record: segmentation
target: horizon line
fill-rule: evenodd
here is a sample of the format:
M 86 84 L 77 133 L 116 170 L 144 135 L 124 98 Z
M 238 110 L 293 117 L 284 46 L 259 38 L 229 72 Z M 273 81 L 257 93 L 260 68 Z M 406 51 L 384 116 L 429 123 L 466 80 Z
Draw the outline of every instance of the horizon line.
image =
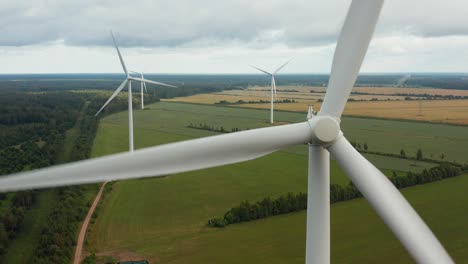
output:
M 63 75 L 68 75 L 66 74 L 75 75 L 95 75 L 99 74 L 118 75 L 124 75 L 124 73 L 116 72 L 39 72 L 35 73 L 0 73 L 0 76 L 13 75 L 44 75 L 48 74 Z M 380 75 L 403 74 L 464 74 L 468 75 L 468 72 L 435 71 L 433 72 L 427 71 L 401 72 L 363 72 L 358 75 Z M 145 74 L 162 75 L 264 75 L 260 73 L 205 73 L 187 73 L 189 72 L 181 73 L 161 73 L 145 72 Z M 309 72 L 311 73 L 303 72 L 293 72 L 289 73 L 278 73 L 278 75 L 329 75 L 329 72 Z

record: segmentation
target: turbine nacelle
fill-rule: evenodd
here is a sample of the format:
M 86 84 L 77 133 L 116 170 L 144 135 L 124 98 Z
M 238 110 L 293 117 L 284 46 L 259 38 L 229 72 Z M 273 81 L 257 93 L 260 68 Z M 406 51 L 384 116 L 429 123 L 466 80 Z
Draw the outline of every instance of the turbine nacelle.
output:
M 329 116 L 314 116 L 308 120 L 309 126 L 310 124 L 312 134 L 310 143 L 315 145 L 319 145 L 326 146 L 335 141 L 342 132 L 341 132 L 339 123 L 336 118 Z

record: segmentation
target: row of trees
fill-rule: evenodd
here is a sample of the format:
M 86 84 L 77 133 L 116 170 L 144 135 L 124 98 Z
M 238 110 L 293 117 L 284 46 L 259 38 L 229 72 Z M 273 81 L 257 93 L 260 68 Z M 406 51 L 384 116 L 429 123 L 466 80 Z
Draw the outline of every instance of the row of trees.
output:
M 367 142 L 365 142 L 361 145 L 362 144 L 356 141 L 350 141 L 350 143 L 354 148 L 358 150 L 362 150 L 366 151 L 368 150 L 368 146 Z
M 189 128 L 198 129 L 216 132 L 225 133 L 236 132 L 241 131 L 243 130 L 236 127 L 231 129 L 230 131 L 226 129 L 222 126 L 216 127 L 218 126 L 210 125 L 208 124 L 204 122 L 204 123 L 195 124 L 191 123 L 188 125 L 186 126 Z
M 369 147 L 367 142 L 362 143 L 355 141 L 350 141 L 350 144 L 358 151 L 366 153 L 379 155 L 392 157 L 412 160 L 425 161 L 438 163 L 440 164 L 445 163 L 449 163 L 453 165 L 458 165 L 457 163 L 451 162 L 443 161 L 445 158 L 445 154 L 441 153 L 439 157 L 438 155 L 439 160 L 435 159 L 433 159 L 431 154 L 431 158 L 427 158 L 425 157 L 421 148 L 418 148 L 414 156 L 408 156 L 406 152 L 403 148 L 401 149 L 399 154 L 385 153 L 377 151 L 373 151 L 369 150 Z
M 465 172 L 467 168 L 463 167 L 459 167 L 448 164 L 440 164 L 442 165 L 428 169 L 424 169 L 421 173 L 408 172 L 406 176 L 398 176 L 394 173 L 391 178 L 390 178 L 393 184 L 398 188 L 403 188 L 412 186 L 422 184 L 428 183 L 445 179 L 457 176 Z
M 350 141 L 350 144 L 356 149 L 360 151 L 364 151 L 365 152 L 369 150 L 369 147 L 367 142 L 362 143 L 362 144 L 356 141 Z M 422 149 L 420 148 L 418 148 L 415 155 L 416 160 L 422 160 L 424 159 Z M 400 151 L 400 158 L 404 158 L 405 159 L 409 158 L 403 148 Z M 444 154 L 441 154 L 440 158 L 443 160 L 445 158 Z
M 224 105 L 228 105 L 247 104 L 263 104 L 272 103 L 268 100 L 257 100 L 259 101 L 251 100 L 247 101 L 243 100 L 239 100 L 235 102 L 230 102 L 226 100 L 222 100 L 220 101 L 215 103 L 215 104 Z M 293 99 L 284 99 L 282 100 L 276 100 L 273 102 L 278 103 L 294 103 L 297 101 Z
M 218 227 L 224 227 L 227 225 L 241 222 L 250 221 L 267 217 L 303 210 L 307 208 L 307 193 L 299 193 L 297 194 L 289 193 L 285 196 L 281 196 L 276 199 L 272 199 L 268 197 L 253 203 L 246 201 L 241 202 L 239 206 L 234 207 L 227 211 L 222 218 L 218 217 L 211 218 L 207 221 L 209 226 Z M 442 164 L 428 170 L 426 169 L 419 173 L 408 172 L 406 176 L 397 176 L 395 172 L 389 180 L 398 188 L 403 188 L 420 184 L 428 183 L 460 175 L 464 170 L 468 169 L 446 164 Z M 333 203 L 354 199 L 363 196 L 352 182 L 345 186 L 334 184 L 330 184 L 330 202 Z
M 268 197 L 260 201 L 253 203 L 246 201 L 241 202 L 240 205 L 232 208 L 227 212 L 225 214 L 223 218 L 213 218 L 209 219 L 208 224 L 215 227 L 223 227 L 230 224 L 254 220 L 272 216 L 306 209 L 307 205 L 307 194 L 303 193 L 294 194 L 289 192 L 286 196 L 281 196 L 276 199 L 272 199 Z

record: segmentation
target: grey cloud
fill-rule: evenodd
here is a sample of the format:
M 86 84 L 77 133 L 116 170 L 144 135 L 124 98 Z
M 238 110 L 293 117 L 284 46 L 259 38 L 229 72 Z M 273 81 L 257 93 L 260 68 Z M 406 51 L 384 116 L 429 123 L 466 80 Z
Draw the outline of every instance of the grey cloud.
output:
M 116 0 L 94 1 L 90 0 L 80 1 L 43 0 L 34 2 L 28 1 L 0 3 L 0 46 L 17 46 L 39 44 L 61 40 L 66 44 L 72 46 L 110 46 L 109 29 L 115 30 L 120 46 L 159 47 L 188 46 L 203 42 L 212 45 L 222 45 L 226 43 L 239 42 L 258 47 L 279 44 L 291 46 L 301 46 L 315 44 L 334 43 L 350 0 L 346 1 L 264 0 L 253 1 L 249 0 L 200 0 L 154 1 L 146 0 L 132 1 Z M 379 23 L 378 34 L 386 34 L 397 31 L 403 31 L 423 36 L 468 35 L 466 12 L 468 3 L 458 0 L 451 0 L 443 2 L 433 0 L 421 2 L 400 0 L 386 1 L 382 19 Z

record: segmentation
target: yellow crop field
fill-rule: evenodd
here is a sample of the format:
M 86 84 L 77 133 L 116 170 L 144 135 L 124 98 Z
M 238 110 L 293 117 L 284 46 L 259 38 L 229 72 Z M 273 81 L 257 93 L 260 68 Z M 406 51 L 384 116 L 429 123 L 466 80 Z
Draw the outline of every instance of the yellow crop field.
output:
M 359 116 L 368 116 L 390 118 L 396 118 L 426 121 L 459 124 L 468 124 L 468 100 L 424 100 L 420 102 L 417 99 L 412 101 L 405 101 L 357 102 L 349 103 L 345 110 L 345 114 Z
M 349 102 L 346 106 L 344 114 L 354 116 L 362 116 L 414 120 L 456 124 L 468 124 L 468 100 L 431 100 L 421 101 L 421 111 L 420 108 L 420 103 L 417 99 L 410 101 L 373 101 Z M 278 104 L 275 105 L 275 109 L 291 111 L 306 112 L 308 103 L 303 102 L 296 102 L 298 103 Z M 269 109 L 269 105 L 261 104 L 244 104 L 235 106 L 241 107 L 252 108 Z M 316 111 L 320 109 L 320 103 L 311 103 Z
M 468 100 L 422 100 L 421 103 L 417 100 L 404 100 L 406 96 L 396 96 L 395 94 L 401 93 L 410 94 L 422 94 L 468 96 L 468 91 L 443 89 L 409 88 L 381 87 L 355 87 L 352 91 L 369 94 L 352 94 L 351 98 L 358 101 L 348 102 L 345 111 L 346 115 L 416 120 L 457 124 L 468 124 Z M 275 109 L 282 110 L 302 112 L 307 112 L 307 105 L 314 105 L 314 109 L 318 110 L 320 106 L 319 99 L 323 99 L 325 88 L 321 87 L 289 86 L 278 86 L 278 100 L 291 99 L 296 101 L 293 103 L 275 103 Z M 205 94 L 199 94 L 187 97 L 172 98 L 164 101 L 185 102 L 207 104 L 213 104 L 223 101 L 234 103 L 240 100 L 247 101 L 257 101 L 264 100 L 269 101 L 270 97 L 269 87 L 262 87 L 256 86 L 243 90 L 230 90 L 217 93 Z M 232 106 L 250 108 L 269 109 L 270 105 L 265 103 L 261 104 L 241 104 Z M 375 97 L 379 101 L 372 101 Z
M 416 94 L 421 94 L 442 95 L 466 96 L 468 96 L 468 90 L 441 89 L 425 88 L 408 88 L 386 87 L 355 87 L 352 92 L 357 92 L 377 94 L 395 94 L 399 93 Z
M 270 100 L 271 93 L 263 87 L 256 87 L 255 89 L 237 90 L 230 90 L 216 93 L 206 94 L 199 94 L 187 97 L 179 97 L 165 100 L 165 101 L 184 102 L 207 104 L 214 104 L 223 101 L 234 103 L 240 100 L 247 101 L 251 101 Z M 311 93 L 310 91 L 298 92 L 289 92 L 285 91 L 285 87 L 281 87 L 277 92 L 277 100 L 293 99 L 299 102 L 304 102 L 308 104 L 316 102 L 324 97 L 324 92 L 319 92 Z M 404 96 L 380 95 L 351 95 L 351 98 L 358 100 L 371 100 L 375 98 L 379 100 L 404 100 Z M 320 91 L 313 88 L 307 88 L 308 90 Z M 296 87 L 300 89 L 305 87 Z

